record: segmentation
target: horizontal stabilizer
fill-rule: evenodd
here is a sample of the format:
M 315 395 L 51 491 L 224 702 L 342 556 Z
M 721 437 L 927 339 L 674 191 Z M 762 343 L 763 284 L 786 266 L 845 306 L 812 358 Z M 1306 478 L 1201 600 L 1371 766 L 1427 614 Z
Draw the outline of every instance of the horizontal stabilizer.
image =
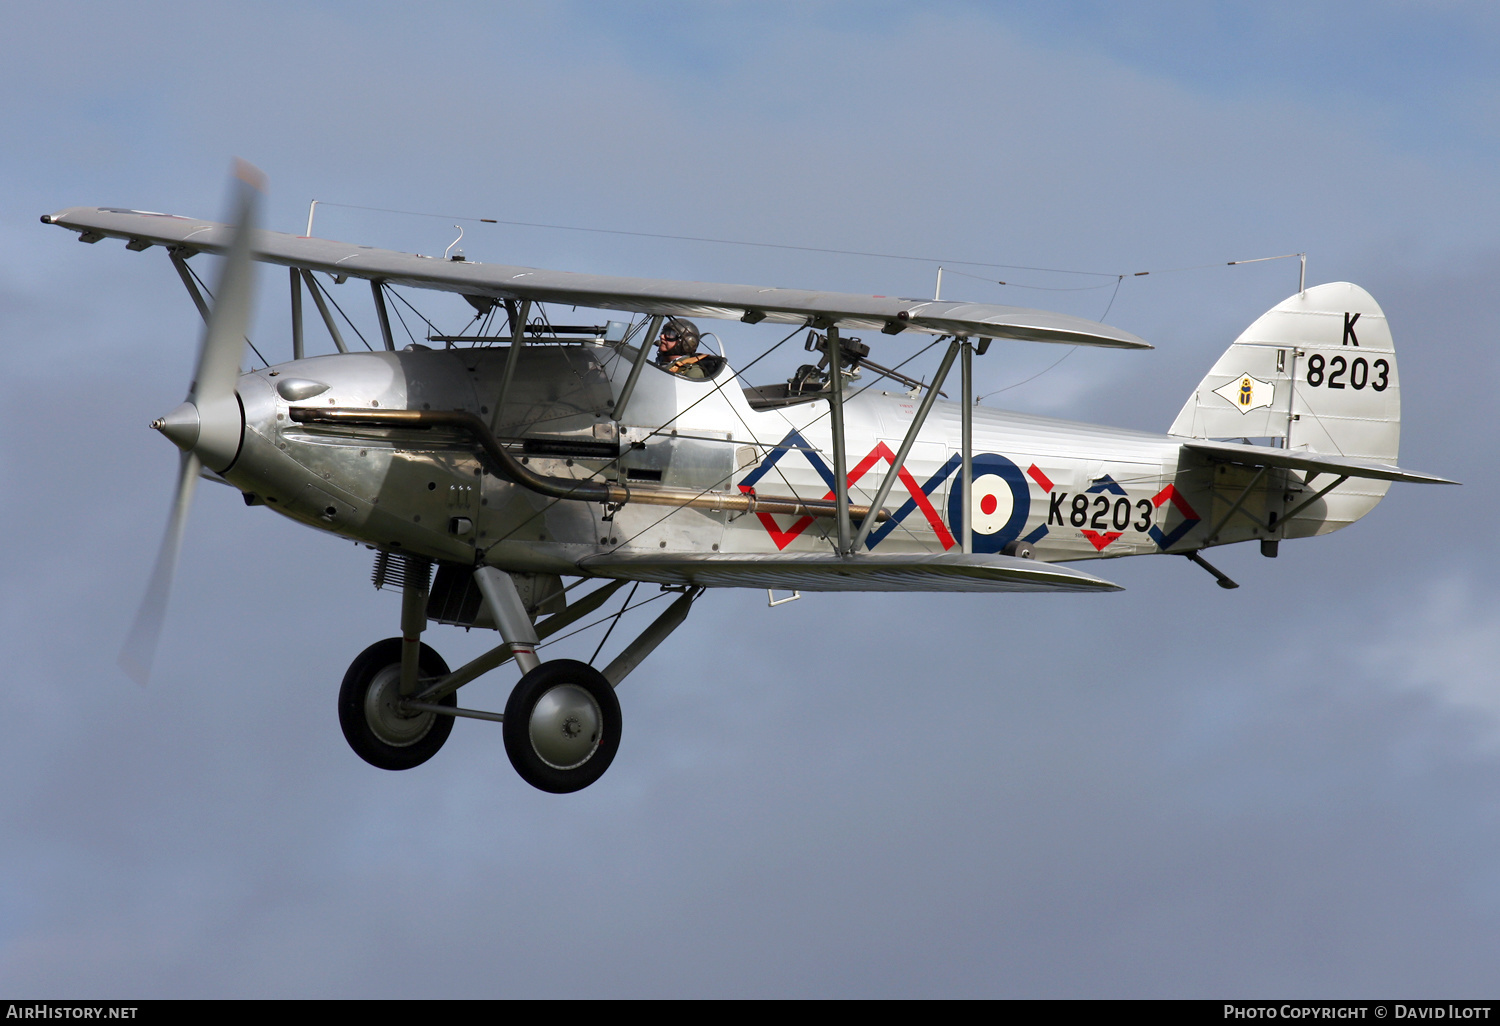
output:
M 1183 448 L 1212 458 L 1249 466 L 1279 467 L 1317 473 L 1379 480 L 1418 483 L 1455 484 L 1459 482 L 1432 475 L 1410 471 L 1388 464 L 1303 450 L 1293 450 L 1237 443 L 1193 440 L 1183 442 Z
M 975 554 L 863 554 L 846 558 L 830 553 L 764 554 L 701 553 L 669 555 L 609 553 L 584 559 L 580 565 L 592 573 L 608 577 L 672 585 L 836 592 L 850 591 L 909 592 L 1098 592 L 1123 590 L 1118 585 L 1070 568 L 1011 556 Z
M 984 337 L 1126 349 L 1153 348 L 1136 336 L 1084 318 L 1018 307 L 777 288 L 609 276 L 442 259 L 263 230 L 255 235 L 255 260 L 325 272 L 338 278 L 357 277 L 410 287 L 453 292 L 478 298 L 525 300 L 621 311 L 828 327 Z M 125 238 L 136 250 L 158 245 L 222 254 L 232 230 L 221 224 L 191 218 L 122 209 L 75 207 L 42 217 L 46 222 L 77 231 L 89 242 L 104 237 Z

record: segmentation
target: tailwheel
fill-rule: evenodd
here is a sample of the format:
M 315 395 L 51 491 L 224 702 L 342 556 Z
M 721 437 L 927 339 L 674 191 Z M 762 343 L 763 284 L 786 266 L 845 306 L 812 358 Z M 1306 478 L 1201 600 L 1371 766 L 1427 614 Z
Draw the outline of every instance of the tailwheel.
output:
M 569 793 L 586 787 L 603 775 L 617 752 L 622 722 L 619 703 L 611 685 L 599 671 L 577 660 L 563 659 L 544 662 L 524 675 L 513 690 L 506 706 L 503 732 L 506 751 L 515 769 L 528 784 L 550 793 Z
M 343 734 L 355 753 L 368 763 L 381 769 L 400 770 L 412 768 L 430 759 L 443 745 L 453 728 L 453 717 L 430 712 L 405 713 L 400 710 L 401 638 L 389 638 L 373 644 L 357 656 L 346 673 L 340 691 L 338 709 Z M 445 676 L 450 672 L 443 659 L 424 643 L 420 646 L 419 673 L 424 679 Z M 456 706 L 456 694 L 450 693 L 435 704 Z

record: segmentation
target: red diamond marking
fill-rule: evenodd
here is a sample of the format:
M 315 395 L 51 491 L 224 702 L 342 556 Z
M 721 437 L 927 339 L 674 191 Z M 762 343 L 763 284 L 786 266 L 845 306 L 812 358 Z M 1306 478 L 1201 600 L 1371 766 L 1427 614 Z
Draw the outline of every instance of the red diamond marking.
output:
M 1115 532 L 1101 533 L 1083 529 L 1082 534 L 1097 550 L 1102 552 L 1108 545 L 1122 536 L 1123 532 Z

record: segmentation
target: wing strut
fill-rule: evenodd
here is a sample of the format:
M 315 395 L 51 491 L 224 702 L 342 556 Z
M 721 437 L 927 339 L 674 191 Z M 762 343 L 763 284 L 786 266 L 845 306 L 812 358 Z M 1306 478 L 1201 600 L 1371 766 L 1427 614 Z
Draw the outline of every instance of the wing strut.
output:
M 327 302 L 318 284 L 309 269 L 301 269 L 301 275 L 311 294 L 333 342 L 340 353 L 347 353 L 348 349 L 340 331 L 328 307 Z
M 703 594 L 705 589 L 701 587 L 688 588 L 602 671 L 612 687 L 616 687 L 668 636 L 685 620 L 694 601 Z
M 531 300 L 523 300 L 517 310 L 513 308 L 509 311 L 512 315 L 512 340 L 496 403 L 497 416 L 495 421 L 497 425 L 501 422 L 500 418 L 518 362 L 520 353 L 525 343 L 525 326 L 530 314 Z
M 293 356 L 293 361 L 304 359 L 304 330 L 302 300 L 302 285 L 299 268 L 289 268 Z
M 844 556 L 852 552 L 847 467 L 844 432 L 842 354 L 838 325 L 831 325 L 827 330 L 828 352 L 830 363 L 830 418 L 834 463 L 835 495 L 838 535 L 838 553 Z
M 205 324 L 209 321 L 209 309 L 189 270 L 183 257 L 175 248 L 169 249 L 169 255 L 173 265 L 190 295 Z
M 637 356 L 613 410 L 614 419 L 621 423 L 625 408 L 633 392 L 643 368 L 650 357 L 650 351 L 658 336 L 664 317 L 660 313 L 652 317 L 646 334 L 643 338 Z
M 911 449 L 918 436 L 960 349 L 962 343 L 956 339 L 951 341 L 937 371 L 895 456 L 893 464 L 881 483 L 871 504 L 871 508 L 878 509 L 883 507 Z M 859 552 L 875 523 L 874 519 L 867 517 L 863 521 L 852 543 L 852 551 Z
M 386 351 L 396 351 L 384 295 L 384 282 L 380 280 L 371 278 L 370 286 Z
M 1283 515 L 1282 522 L 1290 520 L 1313 503 L 1317 501 L 1349 479 L 1348 474 L 1337 477 L 1331 484 L 1326 486 L 1294 508 L 1290 513 Z M 1305 484 L 1309 486 L 1317 474 L 1313 474 L 1307 478 Z
M 960 339 L 962 347 L 961 374 L 961 410 L 962 490 L 960 534 L 961 552 L 966 555 L 973 554 L 972 534 L 972 479 L 973 433 L 972 416 L 974 403 L 973 398 L 972 364 L 973 348 L 967 336 Z

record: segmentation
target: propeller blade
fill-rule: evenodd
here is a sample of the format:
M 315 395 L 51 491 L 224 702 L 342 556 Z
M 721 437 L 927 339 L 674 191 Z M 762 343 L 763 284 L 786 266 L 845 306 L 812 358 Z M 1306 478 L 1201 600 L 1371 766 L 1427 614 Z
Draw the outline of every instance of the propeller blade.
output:
M 181 547 L 188 514 L 202 465 L 198 457 L 190 452 L 182 452 L 175 498 L 153 572 L 137 612 L 134 623 L 119 655 L 118 662 L 128 675 L 143 687 L 147 684 L 163 626 L 167 603 Z
M 252 259 L 252 240 L 257 222 L 259 204 L 265 185 L 265 175 L 247 162 L 236 160 L 231 201 L 235 231 L 227 249 L 214 297 L 214 305 L 204 332 L 188 401 L 197 407 L 202 425 L 197 449 L 211 469 L 219 471 L 229 467 L 238 451 L 242 421 L 235 389 L 243 358 L 254 292 L 254 265 Z
M 254 289 L 252 242 L 260 199 L 265 183 L 264 175 L 250 164 L 237 159 L 231 197 L 233 233 L 226 251 L 213 306 L 202 338 L 194 377 L 185 403 L 153 425 L 183 449 L 174 501 L 152 575 L 118 660 L 120 666 L 143 687 L 147 683 L 164 624 L 166 610 L 185 531 L 186 522 L 200 472 L 205 464 L 217 472 L 228 468 L 238 453 L 243 425 L 236 387 L 245 346 Z

